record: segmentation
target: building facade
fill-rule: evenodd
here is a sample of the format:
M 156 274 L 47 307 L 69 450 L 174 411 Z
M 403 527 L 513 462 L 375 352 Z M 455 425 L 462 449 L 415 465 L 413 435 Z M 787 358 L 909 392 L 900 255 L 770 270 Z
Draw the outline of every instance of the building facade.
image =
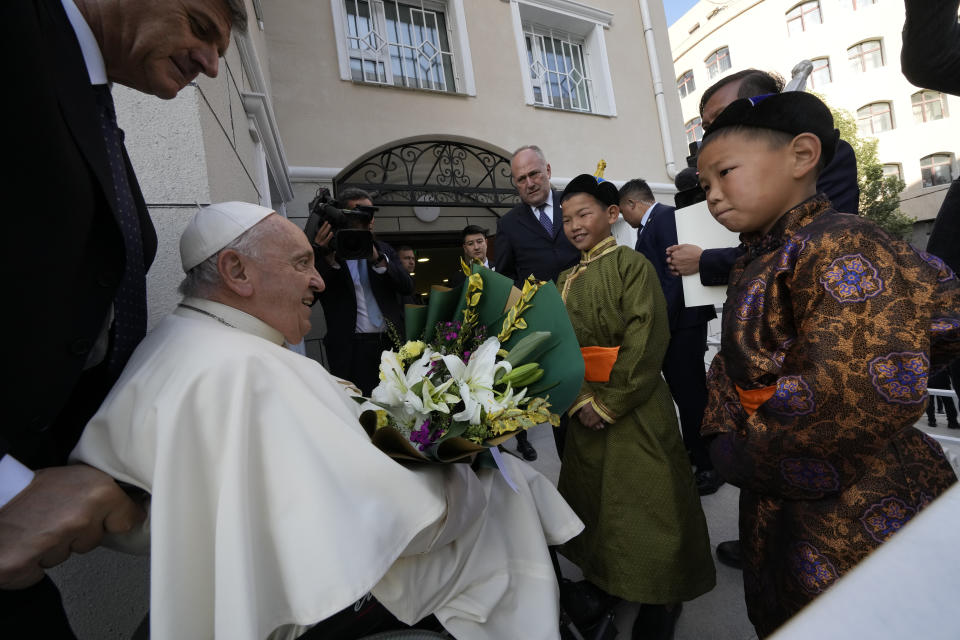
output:
M 849 111 L 856 119 L 860 135 L 877 138 L 879 159 L 886 173 L 900 176 L 907 186 L 901 194 L 901 212 L 916 219 L 911 242 L 924 248 L 935 217 L 951 180 L 958 175 L 957 151 L 960 146 L 960 98 L 914 86 L 905 79 L 900 69 L 901 32 L 904 20 L 904 3 L 893 0 L 736 0 L 725 2 L 701 1 L 668 29 L 687 141 L 702 138 L 698 106 L 703 91 L 724 75 L 751 67 L 780 73 L 789 81 L 792 68 L 803 59 L 812 61 L 814 69 L 806 88 L 821 94 L 831 106 Z
M 318 188 L 360 187 L 376 193 L 378 235 L 389 243 L 429 250 L 460 246 L 459 230 L 470 223 L 494 230 L 497 218 L 518 202 L 510 179 L 509 158 L 513 150 L 524 144 L 541 145 L 551 165 L 555 187 L 581 172 L 593 173 L 601 159 L 606 162 L 606 178 L 619 181 L 644 176 L 668 201 L 673 191 L 673 177 L 685 158 L 679 102 L 670 85 L 672 68 L 662 6 L 658 0 L 605 0 L 586 2 L 563 0 L 292 0 L 263 3 L 274 103 L 296 197 L 286 208 L 292 219 L 303 219 Z M 418 287 L 440 273 L 423 278 L 418 267 Z
M 679 98 L 672 87 L 672 61 L 662 5 L 654 0 L 247 0 L 249 31 L 234 34 L 216 79 L 200 77 L 167 102 L 116 85 L 113 91 L 128 150 L 160 239 L 157 256 L 147 276 L 149 329 L 176 306 L 180 280 L 179 237 L 199 206 L 230 199 L 267 205 L 302 225 L 317 189 L 359 186 L 375 192 L 377 236 L 391 243 L 459 254 L 460 231 L 468 222 L 495 230 L 497 218 L 517 202 L 509 173 L 509 154 L 523 144 L 540 144 L 552 166 L 555 187 L 605 161 L 605 176 L 617 182 L 643 176 L 662 200 L 672 202 L 673 180 L 686 155 Z M 52 569 L 78 637 L 100 640 L 129 638 L 148 608 L 148 560 L 99 549 Z M 418 273 L 417 284 L 441 281 Z M 620 230 L 624 242 L 632 242 L 629 231 Z M 449 273 L 453 263 L 435 273 Z

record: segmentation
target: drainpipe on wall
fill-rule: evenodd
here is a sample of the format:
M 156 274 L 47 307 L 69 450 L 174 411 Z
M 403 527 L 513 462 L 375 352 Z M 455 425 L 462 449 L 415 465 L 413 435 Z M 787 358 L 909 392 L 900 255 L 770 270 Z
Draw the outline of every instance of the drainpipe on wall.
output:
M 648 4 L 648 0 L 639 0 L 640 9 L 643 26 L 643 32 L 648 54 L 648 58 L 655 94 L 655 98 L 663 147 L 666 173 L 671 180 L 677 176 L 677 169 L 672 146 L 672 141 L 661 76 L 654 32 Z

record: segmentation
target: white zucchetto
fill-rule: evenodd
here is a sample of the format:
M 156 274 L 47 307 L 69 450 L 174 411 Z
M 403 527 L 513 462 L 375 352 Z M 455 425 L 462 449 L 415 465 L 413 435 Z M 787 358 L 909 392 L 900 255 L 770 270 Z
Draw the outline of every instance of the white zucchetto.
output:
M 182 266 L 185 273 L 222 249 L 248 230 L 276 211 L 272 209 L 244 202 L 233 201 L 214 204 L 201 208 L 196 214 L 183 233 L 180 240 L 180 251 Z

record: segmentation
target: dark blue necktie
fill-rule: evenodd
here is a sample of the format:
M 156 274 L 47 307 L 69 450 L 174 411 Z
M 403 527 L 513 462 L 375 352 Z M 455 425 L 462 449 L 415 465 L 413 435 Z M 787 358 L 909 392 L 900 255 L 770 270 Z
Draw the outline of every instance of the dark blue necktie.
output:
M 545 213 L 545 209 L 546 205 L 544 203 L 536 208 L 538 212 L 538 217 L 541 224 L 545 229 L 550 236 L 554 235 L 553 234 L 553 222 L 551 218 Z
M 120 370 L 146 332 L 146 302 L 145 269 L 141 234 L 139 220 L 127 174 L 123 151 L 123 133 L 117 124 L 114 105 L 108 85 L 94 85 L 102 134 L 106 148 L 114 190 L 113 194 L 125 250 L 125 269 L 114 300 L 113 340 L 108 357 L 108 368 L 115 372 Z

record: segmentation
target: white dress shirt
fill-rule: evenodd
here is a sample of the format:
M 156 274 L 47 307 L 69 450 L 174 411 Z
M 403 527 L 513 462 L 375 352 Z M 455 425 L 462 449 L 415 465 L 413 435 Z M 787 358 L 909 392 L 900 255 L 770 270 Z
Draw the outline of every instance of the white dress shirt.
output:
M 554 207 L 553 205 L 552 188 L 548 192 L 548 196 L 546 201 L 540 205 L 544 207 L 544 212 L 553 222 L 553 211 Z M 536 207 L 530 207 L 532 214 L 539 224 L 539 213 Z
M 359 278 L 359 268 L 366 268 L 367 260 L 346 260 L 347 265 L 350 272 L 354 287 L 357 311 L 357 315 L 355 329 L 356 333 L 379 333 L 385 331 L 385 323 L 382 321 L 379 327 L 374 325 L 370 320 L 367 307 L 365 294 Z M 381 274 L 385 273 L 387 269 L 386 266 L 374 266 L 373 269 L 376 273 Z
M 648 222 L 651 215 L 655 208 L 659 203 L 655 202 L 647 209 L 641 221 L 641 225 L 646 226 Z

